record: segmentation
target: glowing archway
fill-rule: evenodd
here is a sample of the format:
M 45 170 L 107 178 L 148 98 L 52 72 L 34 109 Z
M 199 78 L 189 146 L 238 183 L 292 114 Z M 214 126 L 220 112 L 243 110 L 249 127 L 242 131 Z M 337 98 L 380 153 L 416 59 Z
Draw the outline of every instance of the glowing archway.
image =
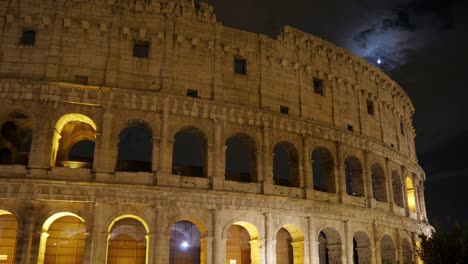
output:
M 76 113 L 71 113 L 63 116 L 58 120 L 54 128 L 54 134 L 52 143 L 51 166 L 55 166 L 57 162 L 57 159 L 62 159 L 68 155 L 67 153 L 72 146 L 81 141 L 86 140 L 95 142 L 95 134 L 97 130 L 97 127 L 94 121 L 90 118 L 84 115 Z M 80 127 L 74 131 L 75 130 L 69 128 L 70 124 L 74 125 L 71 127 Z
M 106 263 L 114 263 L 113 260 L 114 260 L 118 263 L 120 256 L 112 256 L 115 252 L 123 250 L 124 251 L 128 249 L 124 247 L 122 248 L 115 248 L 111 245 L 111 241 L 115 239 L 117 241 L 122 240 L 131 244 L 134 244 L 135 248 L 131 250 L 133 250 L 136 252 L 132 259 L 129 263 L 137 263 L 137 259 L 141 259 L 138 254 L 138 247 L 142 247 L 138 241 L 144 235 L 144 256 L 142 263 L 148 263 L 149 247 L 150 249 L 149 240 L 149 227 L 145 220 L 140 217 L 136 215 L 130 214 L 125 214 L 115 218 L 109 225 L 108 234 L 106 256 Z M 145 234 L 139 232 L 144 231 Z M 118 226 L 117 224 L 122 224 Z M 143 230 L 141 230 L 142 226 Z
M 277 232 L 277 245 L 276 249 L 277 255 L 277 263 L 282 263 L 291 262 L 295 264 L 303 264 L 305 260 L 304 255 L 305 254 L 304 247 L 304 243 L 305 237 L 302 231 L 297 225 L 288 224 L 281 227 Z M 278 257 L 278 253 L 282 251 L 283 256 L 281 261 Z M 285 243 L 287 238 L 289 244 L 287 249 Z M 286 253 L 291 256 L 284 256 L 285 252 Z M 284 236 L 289 235 L 289 239 Z M 279 244 L 283 241 L 283 245 Z M 288 251 L 291 250 L 291 252 Z
M 47 243 L 48 239 L 51 235 L 50 236 L 49 230 L 53 224 L 57 221 L 61 219 L 67 218 L 77 220 L 76 222 L 84 223 L 85 222 L 83 218 L 73 213 L 69 212 L 60 212 L 51 216 L 43 223 L 42 227 L 42 231 L 40 239 L 38 258 L 38 264 L 43 264 L 46 256 Z M 72 225 L 67 227 L 67 232 L 73 235 L 79 234 L 84 235 L 85 229 L 82 225 L 81 228 L 84 230 L 78 230 L 80 228 Z M 52 236 L 51 238 L 53 238 L 59 241 L 66 238 Z M 54 229 L 54 234 L 60 233 L 64 233 L 63 230 L 58 231 Z M 84 243 L 84 237 L 80 239 Z M 59 223 L 61 224 L 68 225 L 65 223 Z M 54 243 L 57 244 L 57 242 Z
M 417 211 L 416 202 L 416 195 L 412 179 L 410 177 L 406 177 L 405 184 L 406 184 L 407 196 L 408 207 L 411 212 L 415 212 Z
M 253 224 L 243 221 L 239 221 L 231 224 L 225 232 L 226 236 L 226 262 L 230 259 L 234 259 L 239 260 L 243 257 L 239 256 L 233 255 L 233 252 L 227 250 L 231 247 L 238 251 L 238 255 L 242 255 L 245 257 L 250 257 L 250 264 L 261 264 L 259 232 L 257 228 Z M 244 246 L 244 250 L 241 250 L 242 243 Z
M 11 213 L 7 211 L 0 209 L 0 240 L 1 244 L 0 249 L 0 255 L 4 261 L 0 263 L 11 264 L 15 263 L 15 257 L 16 245 L 17 233 L 18 225 L 16 217 Z

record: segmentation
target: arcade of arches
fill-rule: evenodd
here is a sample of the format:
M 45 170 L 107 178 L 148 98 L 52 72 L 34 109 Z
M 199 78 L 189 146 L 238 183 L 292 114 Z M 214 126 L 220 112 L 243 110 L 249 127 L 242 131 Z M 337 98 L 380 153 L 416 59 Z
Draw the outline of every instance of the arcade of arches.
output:
M 122 215 L 112 220 L 108 227 L 103 227 L 104 243 L 106 247 L 105 263 L 138 263 L 142 264 L 153 263 L 166 263 L 149 260 L 155 247 L 167 249 L 168 263 L 175 264 L 215 263 L 210 254 L 215 248 L 224 249 L 225 264 L 240 263 L 247 263 L 258 264 L 265 263 L 263 257 L 278 264 L 302 264 L 306 263 L 329 264 L 344 263 L 345 258 L 343 249 L 344 237 L 340 232 L 331 227 L 320 229 L 312 245 L 317 245 L 309 249 L 303 231 L 295 225 L 287 224 L 271 234 L 274 239 L 270 240 L 263 240 L 258 228 L 249 222 L 242 221 L 228 224 L 224 247 L 218 247 L 212 237 L 207 236 L 210 232 L 198 220 L 181 220 L 171 224 L 168 244 L 162 247 L 153 244 L 155 240 L 149 225 L 144 219 L 134 215 Z M 37 264 L 58 263 L 89 263 L 84 259 L 89 255 L 90 243 L 100 243 L 94 240 L 88 230 L 89 226 L 83 218 L 73 213 L 61 212 L 48 217 L 42 225 L 37 257 Z M 383 235 L 378 244 L 379 248 L 374 245 L 369 238 L 370 234 L 363 231 L 356 231 L 350 242 L 352 246 L 351 263 L 362 264 L 376 263 L 376 258 L 380 258 L 380 263 L 402 263 L 407 264 L 414 263 L 415 255 L 407 237 L 401 241 L 401 248 L 396 247 L 394 241 L 388 234 Z M 8 211 L 0 210 L 0 256 L 3 263 L 16 263 L 15 258 L 21 251 L 21 246 L 17 244 L 25 242 L 18 238 L 21 234 L 16 217 Z M 267 248 L 273 246 L 273 255 L 262 255 L 265 244 Z M 310 261 L 306 254 L 309 250 L 312 252 Z

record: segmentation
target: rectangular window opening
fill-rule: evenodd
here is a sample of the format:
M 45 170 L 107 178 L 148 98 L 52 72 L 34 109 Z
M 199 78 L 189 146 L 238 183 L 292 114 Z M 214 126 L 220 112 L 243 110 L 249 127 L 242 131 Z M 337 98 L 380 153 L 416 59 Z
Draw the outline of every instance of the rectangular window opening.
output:
M 283 114 L 289 114 L 289 107 L 285 106 L 282 106 L 281 104 L 280 108 L 280 112 Z
M 374 115 L 375 109 L 374 110 L 374 105 L 373 101 L 369 100 L 367 100 L 367 113 L 371 115 Z
M 187 89 L 186 96 L 189 97 L 198 98 L 198 91 L 193 89 Z
M 33 29 L 25 29 L 27 30 L 23 30 L 22 35 L 20 42 L 21 45 L 29 46 L 33 46 L 35 45 L 36 35 L 36 31 Z
M 400 131 L 401 135 L 405 135 L 405 126 L 403 122 L 404 121 L 400 121 Z
M 314 93 L 318 94 L 322 96 L 324 95 L 324 86 L 323 81 L 322 79 L 314 78 L 313 81 L 313 85 Z
M 145 41 L 137 40 L 134 42 L 133 51 L 133 57 L 140 58 L 149 58 L 150 41 Z
M 88 76 L 80 75 L 75 75 L 75 83 L 84 85 L 88 85 Z
M 353 130 L 354 132 L 354 129 L 352 125 L 347 125 L 347 130 L 352 132 Z
M 235 58 L 234 61 L 234 70 L 236 74 L 248 75 L 247 74 L 247 64 L 246 59 L 240 58 Z

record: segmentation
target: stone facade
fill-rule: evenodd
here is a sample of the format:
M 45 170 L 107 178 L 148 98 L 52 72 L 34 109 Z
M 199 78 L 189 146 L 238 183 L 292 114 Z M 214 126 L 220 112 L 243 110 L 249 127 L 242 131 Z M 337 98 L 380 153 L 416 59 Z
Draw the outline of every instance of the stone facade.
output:
M 412 126 L 413 105 L 404 91 L 381 71 L 347 51 L 318 38 L 286 26 L 277 39 L 226 27 L 216 20 L 212 7 L 206 4 L 194 5 L 191 1 L 123 0 L 10 0 L 1 2 L 0 106 L 0 149 L 4 155 L 0 167 L 0 216 L 11 215 L 17 219 L 15 263 L 44 263 L 44 251 L 49 225 L 62 216 L 72 216 L 80 219 L 86 226 L 83 263 L 106 263 L 110 229 L 116 221 L 127 217 L 140 221 L 146 229 L 146 263 L 170 263 L 169 241 L 174 223 L 183 220 L 192 222 L 200 231 L 201 263 L 230 263 L 226 256 L 228 229 L 233 225 L 240 225 L 249 232 L 252 263 L 276 263 L 276 233 L 283 227 L 292 237 L 293 263 L 306 263 L 352 263 L 358 254 L 360 263 L 381 263 L 384 256 L 392 262 L 411 263 L 415 262 L 414 241 L 426 218 L 423 190 L 425 175 L 417 162 L 414 142 L 415 132 Z M 118 170 L 119 136 L 122 130 L 137 123 L 146 126 L 151 133 L 151 169 L 143 171 Z M 173 175 L 173 150 L 175 134 L 188 128 L 197 131 L 204 143 L 203 177 Z M 251 140 L 256 178 L 248 182 L 226 179 L 226 141 L 240 133 Z M 76 137 L 94 142 L 94 159 L 89 168 L 79 163 L 67 163 L 67 151 L 77 142 Z M 289 155 L 290 175 L 297 175 L 286 185 L 275 180 L 275 146 L 285 146 Z M 314 185 L 314 150 L 319 148 L 328 153 L 330 166 L 321 189 Z M 30 149 L 23 150 L 10 138 L 21 138 L 30 143 Z M 16 136 L 9 136 L 10 127 L 16 128 Z M 325 238 L 327 251 L 320 249 Z

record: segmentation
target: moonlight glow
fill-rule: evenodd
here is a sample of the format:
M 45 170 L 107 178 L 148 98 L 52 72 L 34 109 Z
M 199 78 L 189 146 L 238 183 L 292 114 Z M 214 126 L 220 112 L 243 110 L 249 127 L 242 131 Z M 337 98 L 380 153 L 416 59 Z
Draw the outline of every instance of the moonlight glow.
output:
M 187 249 L 189 247 L 189 243 L 185 241 L 183 241 L 180 246 L 181 246 L 182 249 Z
M 379 57 L 379 59 L 377 59 L 377 63 L 380 64 L 382 63 L 382 61 Z

